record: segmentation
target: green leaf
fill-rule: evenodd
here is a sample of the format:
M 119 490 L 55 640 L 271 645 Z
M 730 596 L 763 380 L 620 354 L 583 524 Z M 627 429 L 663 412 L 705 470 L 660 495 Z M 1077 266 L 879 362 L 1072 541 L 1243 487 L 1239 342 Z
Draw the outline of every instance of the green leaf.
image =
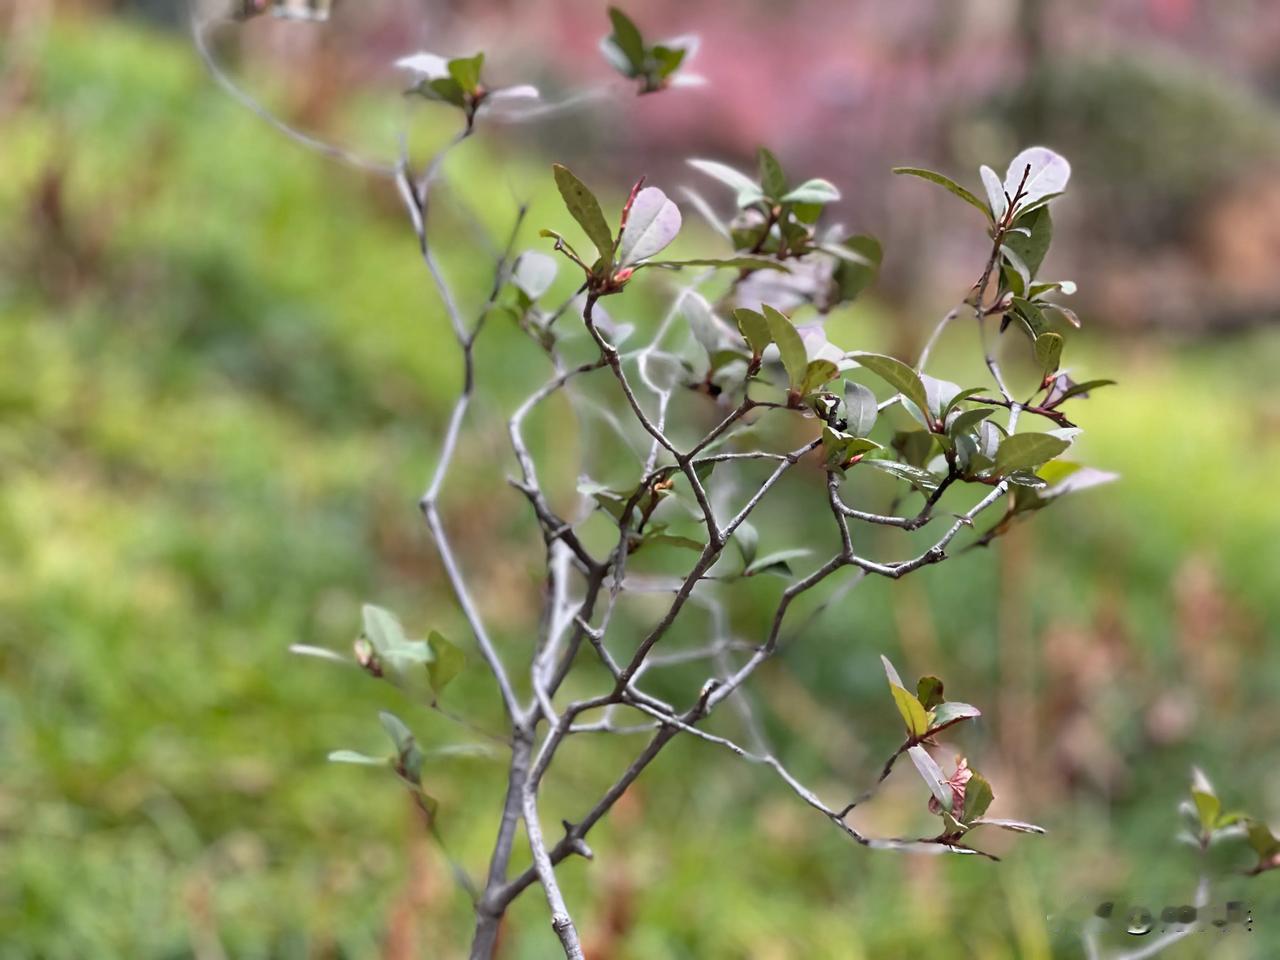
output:
M 472 57 L 453 59 L 448 62 L 448 69 L 451 76 L 465 93 L 469 95 L 475 95 L 479 86 L 481 72 L 485 57 L 484 53 L 479 53 Z
M 582 228 L 599 253 L 601 259 L 611 264 L 614 244 L 612 233 L 605 219 L 599 202 L 592 192 L 566 167 L 560 164 L 554 164 L 553 169 L 556 182 L 567 209 Z
M 940 412 L 940 418 L 946 418 L 951 412 L 951 411 L 961 403 L 977 395 L 988 392 L 988 388 L 978 387 L 961 389 L 942 405 Z
M 1073 385 L 1063 393 L 1058 402 L 1078 396 L 1106 386 L 1115 385 L 1117 381 L 1106 379 L 1097 379 Z
M 932 710 L 944 701 L 944 684 L 937 676 L 928 675 L 920 678 L 917 685 L 917 697 L 926 711 Z
M 878 403 L 874 393 L 862 384 L 846 380 L 844 390 L 845 414 L 847 421 L 847 431 L 855 436 L 866 437 L 874 427 L 878 416 Z
M 1052 332 L 1039 335 L 1034 341 L 1034 350 L 1037 361 L 1041 367 L 1043 375 L 1047 377 L 1059 369 L 1064 342 L 1061 335 Z
M 929 726 L 927 713 L 918 699 L 902 686 L 891 682 L 890 687 L 895 703 L 909 734 L 913 738 L 919 738 L 926 734 Z
M 681 47 L 672 47 L 659 44 L 650 49 L 650 54 L 656 62 L 657 68 L 657 77 L 664 80 L 676 72 L 683 62 L 688 53 L 688 49 Z
M 733 310 L 733 316 L 743 336 L 755 357 L 760 357 L 768 346 L 773 342 L 769 324 L 764 315 L 753 310 L 742 308 Z
M 759 534 L 755 527 L 747 521 L 743 521 L 733 533 L 733 538 L 742 559 L 744 570 L 750 567 L 757 555 L 759 540 Z
M 1060 316 L 1076 329 L 1080 329 L 1082 325 L 1080 318 L 1075 311 L 1061 304 L 1045 301 L 1038 301 L 1043 310 L 1048 310 L 1056 313 Z
M 403 646 L 407 641 L 403 626 L 395 615 L 384 608 L 369 603 L 362 606 L 362 616 L 364 636 L 368 639 L 379 656 L 384 656 Z
M 782 201 L 787 203 L 824 205 L 841 200 L 841 194 L 838 188 L 828 180 L 816 178 L 804 182 L 781 197 Z
M 922 168 L 908 167 L 897 167 L 892 169 L 895 174 L 916 176 L 942 186 L 982 212 L 989 220 L 993 219 L 988 205 L 971 192 L 951 179 L 939 173 Z
M 972 771 L 971 775 L 965 786 L 963 818 L 966 823 L 970 823 L 984 814 L 994 799 L 994 795 L 991 786 L 984 776 L 976 771 Z
M 768 197 L 775 200 L 779 199 L 786 190 L 786 182 L 785 175 L 779 162 L 774 154 L 762 146 L 757 155 L 761 186 Z
M 833 361 L 826 359 L 816 359 L 808 363 L 799 392 L 806 396 L 816 391 L 839 375 L 839 369 Z
M 995 468 L 998 474 L 1005 475 L 1022 469 L 1035 468 L 1061 454 L 1071 446 L 1069 442 L 1049 434 L 1041 433 L 1020 433 L 1005 438 L 999 446 L 995 460 Z
M 1052 240 L 1053 227 L 1049 207 L 1043 207 L 1035 212 L 1020 216 L 1018 226 L 1029 231 L 1029 235 L 1018 232 L 1011 232 L 1004 239 L 1004 246 L 1013 252 L 1025 265 L 1031 278 L 1035 277 L 1042 265 Z
M 611 40 L 624 55 L 635 73 L 638 74 L 644 71 L 646 56 L 642 35 L 633 21 L 624 13 L 616 7 L 611 7 L 607 10 L 613 29 Z
M 921 412 L 928 412 L 929 404 L 924 384 L 914 369 L 896 358 L 870 353 L 854 353 L 849 355 L 862 366 L 879 377 L 917 406 Z
M 1261 861 L 1269 861 L 1280 853 L 1280 842 L 1265 823 L 1255 820 L 1248 820 L 1246 827 L 1246 835 L 1250 846 L 1258 855 Z
M 350 750 L 337 750 L 329 753 L 327 757 L 328 762 L 385 767 L 390 763 L 386 757 L 374 757 Z
M 414 736 L 407 726 L 395 715 L 387 711 L 380 711 L 379 719 L 398 752 L 402 753 L 416 742 Z
M 935 378 L 926 374 L 920 374 L 919 379 L 924 386 L 927 404 L 927 411 L 931 414 L 933 419 L 940 421 L 945 418 L 946 413 L 961 395 L 961 388 L 955 383 Z M 931 424 L 925 424 L 926 428 L 931 428 Z
M 981 716 L 981 710 L 969 704 L 956 701 L 947 701 L 938 705 L 935 709 L 931 729 L 936 729 L 962 720 Z
M 864 437 L 857 437 L 825 427 L 823 433 L 823 442 L 826 453 L 826 462 L 828 466 L 843 467 L 853 456 L 883 449 L 878 443 Z
M 760 186 L 749 177 L 733 168 L 719 162 L 699 159 L 691 159 L 687 162 L 696 169 L 720 181 L 736 191 L 738 207 L 746 207 L 763 199 L 764 194 Z
M 418 89 L 422 94 L 430 99 L 439 100 L 461 108 L 467 108 L 466 92 L 458 82 L 451 77 L 439 77 L 420 85 Z
M 812 552 L 807 549 L 791 549 L 774 552 L 756 560 L 744 570 L 744 576 L 755 576 L 763 574 L 770 574 L 789 577 L 793 574 L 789 561 L 807 556 Z
M 1203 832 L 1207 834 L 1214 830 L 1221 810 L 1221 803 L 1204 773 L 1197 767 L 1193 767 L 1191 793 L 1200 821 Z
M 995 826 L 1009 831 L 1028 834 L 1043 835 L 1047 833 L 1046 829 L 1037 825 L 1021 821 L 1007 819 L 979 817 L 970 822 L 969 827 L 984 825 Z
M 675 534 L 670 534 L 663 530 L 657 530 L 645 536 L 643 543 L 665 545 L 669 547 L 679 547 L 689 550 L 697 550 L 700 554 L 704 546 L 688 536 L 682 536 Z
M 746 270 L 774 270 L 790 274 L 790 267 L 770 258 L 743 255 L 723 258 L 701 258 L 661 261 L 650 261 L 637 265 L 637 269 L 644 267 L 656 267 L 672 269 L 699 266 Z
M 465 655 L 459 648 L 447 640 L 439 632 L 432 630 L 427 641 L 434 657 L 427 667 L 431 689 L 438 697 L 453 679 L 460 674 L 466 663 Z
M 933 759 L 923 747 L 918 745 L 910 747 L 907 751 L 917 770 L 925 781 L 933 795 L 944 811 L 951 811 L 953 806 L 953 792 L 941 769 Z
M 807 353 L 801 336 L 787 317 L 769 305 L 764 305 L 763 311 L 769 327 L 771 338 L 778 346 L 782 362 L 788 376 L 791 390 L 799 392 L 803 385 L 808 364 Z
M 909 482 L 921 490 L 927 492 L 935 491 L 942 480 L 927 470 L 894 460 L 875 458 L 867 458 L 862 462 L 884 472 L 890 473 Z
M 1051 331 L 1049 323 L 1038 305 L 1019 297 L 1013 297 L 1012 302 L 1015 314 L 1022 320 L 1033 339 Z
M 966 432 L 996 412 L 994 408 L 976 408 L 964 411 L 957 415 L 948 426 L 948 432 L 954 437 Z
M 843 247 L 857 256 L 857 260 L 844 257 L 832 248 L 823 248 L 841 257 L 835 271 L 835 281 L 839 294 L 840 302 L 852 302 L 876 279 L 883 255 L 882 248 L 878 240 L 868 235 L 856 235 L 848 238 L 843 242 Z

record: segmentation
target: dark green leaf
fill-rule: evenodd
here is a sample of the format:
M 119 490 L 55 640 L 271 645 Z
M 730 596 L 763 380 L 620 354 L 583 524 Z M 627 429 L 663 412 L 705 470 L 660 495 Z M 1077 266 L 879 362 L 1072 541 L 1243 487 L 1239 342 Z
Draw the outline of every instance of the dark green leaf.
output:
M 426 97 L 443 101 L 460 108 L 467 107 L 466 91 L 453 77 L 441 77 L 428 81 L 419 87 Z
M 870 353 L 854 353 L 849 355 L 862 366 L 879 377 L 913 403 L 922 411 L 928 411 L 929 405 L 925 387 L 919 376 L 914 369 L 896 358 Z
M 866 386 L 847 380 L 844 389 L 845 412 L 848 432 L 856 436 L 865 437 L 872 431 L 878 417 L 878 403 L 875 394 Z
M 789 561 L 810 555 L 810 551 L 806 549 L 791 549 L 772 553 L 758 559 L 744 570 L 744 576 L 754 576 L 764 574 L 770 574 L 789 577 L 793 574 Z
M 598 200 L 585 184 L 563 165 L 554 164 L 553 168 L 556 182 L 567 209 L 579 224 L 598 251 L 601 258 L 608 263 L 612 260 L 614 243 L 612 233 L 606 221 Z
M 771 338 L 778 346 L 782 362 L 788 376 L 791 390 L 799 392 L 803 385 L 808 364 L 806 349 L 802 339 L 792 323 L 785 315 L 768 305 L 764 305 L 763 311 L 769 327 Z
M 904 174 L 919 177 L 942 186 L 971 205 L 983 212 L 989 221 L 993 218 L 988 205 L 971 192 L 951 179 L 939 173 L 922 168 L 906 167 L 897 167 L 892 170 L 896 174 Z
M 780 164 L 774 154 L 762 146 L 758 152 L 758 163 L 761 185 L 766 195 L 773 200 L 779 199 L 786 190 L 786 179 Z
M 937 488 L 941 481 L 938 477 L 926 470 L 893 460 L 874 458 L 866 458 L 863 463 L 906 480 L 923 491 L 931 492 Z
M 643 72 L 646 58 L 643 39 L 635 23 L 624 13 L 616 7 L 610 6 L 608 13 L 613 28 L 612 41 L 625 56 L 636 74 Z
M 976 771 L 972 771 L 971 775 L 965 786 L 963 818 L 966 823 L 971 823 L 984 814 L 994 799 L 993 791 L 989 783 L 983 775 Z
M 1100 388 L 1111 385 L 1115 385 L 1117 381 L 1106 379 L 1097 379 L 1073 385 L 1065 391 L 1059 399 L 1059 402 L 1088 393 Z
M 978 387 L 959 390 L 950 397 L 942 407 L 940 413 L 941 418 L 947 417 L 953 409 L 963 402 L 977 395 L 988 392 L 988 388 Z
M 883 449 L 880 445 L 864 437 L 857 437 L 825 427 L 823 433 L 823 440 L 827 466 L 843 467 L 853 456 Z
M 842 256 L 833 248 L 823 248 L 841 257 L 834 275 L 840 302 L 852 302 L 875 280 L 882 260 L 882 249 L 878 240 L 868 235 L 856 235 L 846 239 L 842 245 L 846 250 L 857 256 L 856 260 Z
M 1064 452 L 1071 445 L 1068 441 L 1043 433 L 1022 433 L 1006 437 L 1000 445 L 995 460 L 995 469 L 999 474 L 1004 475 L 1024 469 L 1037 467 Z
M 686 48 L 661 45 L 656 45 L 649 52 L 656 63 L 658 77 L 664 80 L 676 72 L 683 62 L 688 52 Z
M 928 675 L 920 678 L 917 685 L 917 697 L 926 711 L 932 710 L 944 701 L 943 693 L 944 689 L 943 682 L 936 676 Z
M 994 408 L 976 408 L 962 412 L 955 417 L 948 426 L 948 431 L 953 438 L 972 428 L 995 412 Z
M 1053 228 L 1049 208 L 1043 207 L 1032 213 L 1023 215 L 1019 218 L 1018 226 L 1029 231 L 1029 235 L 1019 232 L 1012 232 L 1005 237 L 1004 246 L 1013 252 L 1025 265 L 1031 278 L 1035 277 L 1042 265 L 1052 240 Z
M 772 341 L 772 336 L 768 322 L 763 314 L 744 308 L 738 308 L 733 311 L 733 315 L 743 336 L 755 357 L 760 357 Z
M 644 544 L 656 544 L 677 547 L 701 552 L 705 547 L 702 543 L 687 537 L 661 532 L 657 532 L 644 537 Z
M 1038 305 L 1019 297 L 1013 297 L 1012 301 L 1015 315 L 1024 323 L 1033 340 L 1041 335 L 1050 331 L 1050 325 Z
M 754 270 L 766 269 L 789 273 L 789 267 L 773 259 L 743 255 L 723 258 L 703 258 L 667 261 L 648 261 L 636 267 L 657 267 L 673 269 L 696 266 L 705 266 L 729 269 Z
M 1059 369 L 1064 340 L 1060 334 L 1050 332 L 1039 335 L 1034 341 L 1034 349 L 1037 361 L 1041 367 L 1043 375 L 1047 377 Z

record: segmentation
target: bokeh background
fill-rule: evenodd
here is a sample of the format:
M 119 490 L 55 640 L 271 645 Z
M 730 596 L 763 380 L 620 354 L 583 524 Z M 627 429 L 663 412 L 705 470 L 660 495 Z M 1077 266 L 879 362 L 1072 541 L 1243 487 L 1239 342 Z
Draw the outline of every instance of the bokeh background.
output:
M 843 220 L 885 241 L 885 272 L 870 296 L 832 321 L 841 345 L 910 353 L 981 269 L 985 240 L 969 209 L 938 189 L 889 175 L 893 164 L 933 165 L 968 183 L 1033 141 L 1065 152 L 1076 169 L 1046 273 L 1077 279 L 1084 329 L 1069 346 L 1077 374 L 1121 381 L 1081 405 L 1082 457 L 1124 479 L 1054 506 L 999 543 L 896 583 L 864 583 L 759 675 L 754 692 L 781 756 L 831 801 L 862 789 L 899 734 L 876 656 L 888 652 L 906 676 L 935 671 L 986 716 L 955 740 L 996 785 L 997 812 L 1046 824 L 1048 838 L 989 837 L 1004 863 L 871 852 L 852 846 L 769 775 L 699 742 L 676 743 L 592 837 L 597 859 L 561 871 L 591 956 L 629 958 L 1083 957 L 1077 930 L 1100 899 L 1158 908 L 1190 899 L 1197 864 L 1174 839 L 1191 763 L 1202 764 L 1228 805 L 1280 820 L 1280 511 L 1274 495 L 1280 448 L 1280 5 L 1265 0 L 647 1 L 631 10 L 651 35 L 701 32 L 707 89 L 608 100 L 602 109 L 480 135 L 455 157 L 438 227 L 445 265 L 470 298 L 484 295 L 488 269 L 473 222 L 500 232 L 518 198 L 532 200 L 531 226 L 562 224 L 546 165 L 563 159 L 614 199 L 641 172 L 665 186 L 694 182 L 687 155 L 747 163 L 757 144 L 771 145 L 797 177 L 828 176 L 844 190 Z M 469 736 L 357 673 L 289 656 L 290 642 L 347 648 L 366 600 L 469 644 L 414 508 L 459 374 L 445 322 L 388 185 L 299 150 L 216 90 L 193 53 L 181 3 L 2 0 L 0 21 L 0 958 L 449 958 L 464 955 L 470 908 L 392 780 L 323 761 L 331 748 L 383 750 L 376 710 L 396 709 L 435 750 L 428 774 L 451 851 L 477 871 L 489 850 L 504 768 Z M 238 78 L 294 125 L 388 158 L 403 127 L 421 154 L 451 133 L 452 116 L 403 99 L 390 61 L 413 50 L 489 51 L 491 76 L 562 92 L 610 80 L 594 48 L 606 22 L 595 0 L 340 0 L 325 28 L 260 21 L 218 34 L 217 51 Z M 545 375 L 515 330 L 496 330 L 481 372 L 490 389 L 444 502 L 491 626 L 513 660 L 527 647 L 539 557 L 494 416 Z M 1280 952 L 1280 876 L 1241 879 L 1224 853 L 1213 895 L 1252 906 L 1253 932 L 1198 933 L 1165 956 L 1270 957 Z M 571 816 L 623 766 L 636 743 L 595 741 L 570 752 L 548 788 L 547 816 Z M 911 770 L 893 778 L 861 823 L 881 834 L 917 829 L 924 810 Z M 515 908 L 500 954 L 509 960 L 554 956 L 541 899 L 530 893 Z M 448 694 L 457 711 L 496 726 L 491 684 L 473 669 Z M 571 482 L 578 450 L 553 419 L 533 424 L 538 452 Z M 734 629 L 757 633 L 781 584 L 737 596 Z M 658 287 L 612 312 L 646 327 L 662 304 Z M 958 325 L 942 346 L 957 372 L 973 359 L 972 329 Z M 813 524 L 799 500 L 771 515 L 780 536 Z

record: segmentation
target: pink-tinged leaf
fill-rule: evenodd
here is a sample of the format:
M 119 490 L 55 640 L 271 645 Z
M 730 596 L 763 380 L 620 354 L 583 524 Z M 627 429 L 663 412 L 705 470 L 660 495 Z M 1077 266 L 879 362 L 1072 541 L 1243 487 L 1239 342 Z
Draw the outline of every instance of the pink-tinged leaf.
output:
M 1011 161 L 1004 183 L 1004 190 L 1012 197 L 1018 189 L 1028 166 L 1030 170 L 1023 188 L 1023 196 L 1018 206 L 1022 207 L 1031 204 L 1047 196 L 1063 192 L 1070 178 L 1071 170 L 1070 164 L 1064 157 L 1045 147 L 1031 147 L 1021 152 Z
M 634 264 L 654 256 L 669 245 L 680 231 L 682 220 L 679 208 L 657 187 L 648 187 L 639 192 L 632 203 L 626 226 L 623 230 L 619 246 L 619 258 L 622 265 Z

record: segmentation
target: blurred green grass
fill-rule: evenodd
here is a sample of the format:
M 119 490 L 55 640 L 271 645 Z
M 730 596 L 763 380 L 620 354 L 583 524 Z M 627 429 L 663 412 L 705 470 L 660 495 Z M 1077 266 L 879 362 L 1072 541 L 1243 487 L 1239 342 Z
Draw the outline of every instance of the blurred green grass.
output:
M 322 761 L 333 747 L 381 750 L 377 708 L 404 713 L 429 747 L 469 739 L 357 674 L 289 657 L 288 643 L 347 644 L 365 599 L 466 640 L 413 509 L 457 377 L 456 360 L 412 243 L 382 187 L 296 151 L 216 92 L 181 42 L 102 22 L 58 25 L 40 59 L 29 102 L 1 120 L 6 176 L 0 179 L 0 349 L 0 550 L 0 758 L 0 957 L 205 957 L 215 937 L 232 957 L 374 957 L 416 920 L 422 956 L 456 956 L 469 931 L 469 911 L 392 781 Z M 592 936 L 622 924 L 624 958 L 1081 956 L 1070 930 L 1104 888 L 1146 903 L 1182 902 L 1195 882 L 1189 858 L 1170 843 L 1188 763 L 1204 762 L 1233 806 L 1280 811 L 1280 780 L 1274 772 L 1280 519 L 1271 490 L 1280 464 L 1274 378 L 1280 335 L 1266 333 L 1178 350 L 1090 333 L 1078 348 L 1089 374 L 1119 373 L 1123 383 L 1082 405 L 1087 459 L 1125 479 L 1040 515 L 1000 551 L 974 553 L 900 584 L 866 583 L 760 678 L 773 733 L 790 765 L 833 797 L 857 791 L 897 733 L 874 655 L 887 651 L 907 670 L 942 672 L 955 693 L 990 709 L 964 744 L 1010 800 L 1004 812 L 1047 823 L 1051 837 L 1000 846 L 1006 864 L 874 854 L 850 846 L 765 774 L 697 743 L 676 744 L 593 841 L 598 859 L 566 868 L 566 892 Z M 467 544 L 465 559 L 495 592 L 531 593 L 527 552 L 494 563 L 492 543 L 530 531 L 520 501 L 502 486 L 502 435 L 467 450 L 448 503 Z M 1124 651 L 1105 661 L 1085 713 L 1128 772 L 1127 783 L 1104 788 L 1060 769 L 1052 726 L 1027 741 L 1017 724 L 1057 693 L 1052 643 Z M 428 773 L 454 853 L 476 868 L 486 855 L 503 771 L 497 761 L 472 757 L 435 760 Z M 548 815 L 574 816 L 585 792 L 610 781 L 634 743 L 578 745 L 548 795 Z M 544 375 L 514 331 L 495 329 L 482 373 L 500 403 Z M 469 144 L 461 197 L 496 225 L 509 215 L 508 195 L 489 189 L 502 145 Z M 1199 712 L 1193 730 L 1162 744 L 1143 733 L 1152 705 L 1167 688 L 1187 689 Z M 541 903 L 531 894 L 516 908 L 507 957 L 550 956 Z M 875 822 L 910 831 L 919 790 L 896 775 Z M 473 670 L 450 695 L 483 726 L 497 724 L 489 684 Z M 1207 632 L 1188 623 L 1186 570 L 1193 561 L 1212 571 Z M 1280 944 L 1280 912 L 1213 955 L 1264 956 Z M 762 621 L 777 589 L 756 586 L 738 596 L 734 622 L 746 632 Z M 518 656 L 527 609 L 518 602 L 491 609 L 503 647 Z M 445 264 L 469 290 L 486 289 L 485 267 L 450 242 Z M 878 310 L 843 317 L 840 342 L 876 347 Z M 386 117 L 357 98 L 336 122 L 367 131 Z M 802 505 L 784 503 L 773 516 L 779 529 L 808 524 Z M 1229 880 L 1220 897 L 1261 898 L 1268 876 L 1252 886 Z M 1229 656 L 1222 686 L 1202 685 L 1216 653 Z M 534 424 L 539 451 L 557 450 L 553 422 Z M 555 209 L 539 195 L 530 223 Z

